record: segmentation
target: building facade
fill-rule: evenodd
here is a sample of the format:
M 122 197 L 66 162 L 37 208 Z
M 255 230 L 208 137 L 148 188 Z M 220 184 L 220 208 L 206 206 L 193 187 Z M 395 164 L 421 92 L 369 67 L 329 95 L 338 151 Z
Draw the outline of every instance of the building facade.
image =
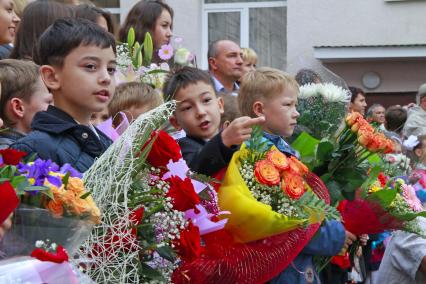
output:
M 310 68 L 318 72 L 328 81 L 361 87 L 369 93 L 372 102 L 378 100 L 386 104 L 405 103 L 411 101 L 419 85 L 426 82 L 426 32 L 424 17 L 426 10 L 426 0 L 309 0 L 266 1 L 242 0 L 167 0 L 175 11 L 174 34 L 184 38 L 184 45 L 196 54 L 199 67 L 207 69 L 207 50 L 209 42 L 221 38 L 233 39 L 243 47 L 249 46 L 259 53 L 259 66 L 270 66 L 284 70 L 294 74 L 301 68 Z M 132 0 L 108 0 L 110 11 L 120 16 L 122 22 L 128 11 L 136 1 Z

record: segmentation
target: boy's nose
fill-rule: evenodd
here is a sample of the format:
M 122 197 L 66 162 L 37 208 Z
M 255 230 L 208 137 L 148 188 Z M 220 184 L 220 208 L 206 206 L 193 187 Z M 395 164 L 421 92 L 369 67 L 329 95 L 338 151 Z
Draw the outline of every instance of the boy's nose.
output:
M 99 83 L 105 85 L 105 84 L 108 85 L 110 84 L 112 79 L 111 77 L 115 75 L 110 75 L 108 71 L 109 70 L 103 70 L 100 75 L 99 78 Z
M 196 113 L 198 117 L 201 117 L 205 115 L 206 113 L 206 111 L 204 107 L 202 106 L 197 106 L 196 111 L 197 109 L 197 113 Z

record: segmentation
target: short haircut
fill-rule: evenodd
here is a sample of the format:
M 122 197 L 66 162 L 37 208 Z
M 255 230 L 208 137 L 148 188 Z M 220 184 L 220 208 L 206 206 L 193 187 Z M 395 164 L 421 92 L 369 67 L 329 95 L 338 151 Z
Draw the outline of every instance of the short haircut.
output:
M 353 103 L 354 103 L 354 102 L 358 96 L 360 94 L 365 97 L 366 97 L 366 96 L 363 90 L 357 87 L 350 86 L 349 89 L 351 93 L 351 98 L 350 102 Z
M 164 97 L 166 100 L 170 100 L 174 99 L 176 94 L 181 90 L 179 89 L 185 88 L 189 85 L 198 83 L 199 82 L 203 82 L 207 84 L 212 86 L 213 90 L 215 90 L 214 84 L 212 79 L 208 73 L 199 69 L 185 66 L 177 71 L 173 74 L 170 74 L 164 85 L 163 90 Z
M 384 108 L 381 104 L 376 104 L 378 103 L 371 105 L 368 109 L 366 115 L 367 117 L 371 117 L 372 116 L 375 109 L 379 107 L 383 107 Z
M 403 107 L 395 105 L 396 106 L 391 106 L 387 109 L 385 113 L 386 127 L 387 130 L 399 133 L 401 132 L 407 119 L 407 112 Z
M 115 92 L 114 96 L 108 106 L 108 111 L 109 115 L 113 117 L 114 121 L 118 113 L 121 111 L 127 110 L 134 106 L 135 107 L 140 107 L 143 105 L 148 105 L 149 109 L 152 109 L 162 104 L 163 100 L 160 94 L 153 89 L 150 85 L 140 82 L 127 82 L 129 83 L 124 83 L 117 86 Z
M 70 17 L 73 17 L 74 13 L 72 7 L 64 4 L 53 1 L 41 0 L 33 1 L 25 7 L 19 27 L 16 34 L 14 47 L 9 58 L 18 59 L 32 59 L 35 45 L 45 30 L 58 19 Z
M 224 111 L 222 115 L 221 116 L 221 126 L 227 121 L 231 122 L 235 119 L 241 116 L 241 112 L 239 111 L 238 102 L 237 96 L 233 95 L 232 93 L 226 92 L 222 92 L 218 93 L 218 95 L 223 100 L 224 106 Z
M 310 69 L 302 69 L 298 71 L 295 77 L 295 79 L 301 87 L 302 86 L 308 84 L 322 82 L 322 79 L 319 74 L 314 71 Z
M 299 93 L 299 86 L 295 79 L 290 75 L 280 70 L 267 67 L 262 67 L 254 71 L 249 72 L 245 75 L 243 77 L 238 98 L 238 103 L 241 114 L 244 116 L 257 117 L 253 110 L 253 104 L 258 100 L 271 98 L 282 92 L 288 87 L 292 88 Z
M 252 49 L 248 47 L 246 48 L 241 48 L 242 56 L 243 61 L 253 62 L 256 63 L 257 61 L 257 56 L 256 52 Z
M 84 19 L 75 19 L 69 18 L 67 19 L 60 19 L 54 22 L 42 35 L 37 45 L 37 51 L 34 55 L 34 61 L 40 65 L 49 65 L 62 67 L 65 57 L 71 53 L 72 51 L 80 46 L 96 45 L 102 49 L 112 47 L 115 54 L 116 50 L 115 40 L 113 36 L 94 23 Z
M 77 18 L 81 18 L 86 19 L 92 22 L 97 23 L 99 18 L 102 17 L 105 19 L 107 24 L 108 30 L 111 34 L 115 34 L 115 23 L 112 17 L 110 12 L 107 11 L 97 7 L 87 4 L 81 4 L 75 7 L 75 17 Z
M 152 33 L 154 30 L 156 22 L 158 18 L 164 10 L 168 11 L 172 19 L 174 15 L 173 10 L 171 7 L 162 1 L 158 0 L 156 1 L 150 0 L 152 1 L 141 0 L 135 4 L 129 12 L 124 23 L 121 28 L 119 32 L 119 40 L 122 42 L 127 42 L 127 34 L 131 27 L 133 27 L 135 31 L 135 40 L 142 44 L 145 37 L 146 32 Z
M 8 127 L 13 126 L 13 122 L 8 118 L 5 111 L 5 107 L 8 101 L 9 101 L 13 98 L 18 98 L 28 102 L 40 77 L 39 70 L 39 66 L 30 61 L 17 60 L 13 59 L 6 59 L 4 60 L 0 60 L 0 79 L 1 85 L 0 108 L 0 116 L 4 122 L 4 126 Z

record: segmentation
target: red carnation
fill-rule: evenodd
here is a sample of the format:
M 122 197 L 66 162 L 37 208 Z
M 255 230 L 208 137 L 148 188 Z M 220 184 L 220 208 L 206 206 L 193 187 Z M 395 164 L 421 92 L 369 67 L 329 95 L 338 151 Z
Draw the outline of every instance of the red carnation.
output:
M 164 167 L 168 164 L 171 159 L 173 162 L 177 162 L 182 157 L 178 143 L 168 134 L 164 131 L 160 131 L 158 132 L 152 132 L 151 139 L 155 136 L 155 140 L 149 153 L 147 159 L 149 163 L 153 166 L 158 168 L 160 167 Z
M 0 150 L 0 155 L 2 156 L 3 162 L 4 164 L 11 165 L 18 165 L 22 158 L 27 155 L 27 154 L 28 153 L 17 150 L 10 148 L 6 149 Z
M 199 228 L 195 226 L 190 222 L 188 227 L 180 232 L 180 236 L 179 240 L 174 242 L 175 247 L 181 259 L 188 262 L 191 262 L 195 260 L 200 256 L 203 251 L 200 241 L 200 235 Z
M 384 187 L 385 186 L 387 182 L 387 177 L 382 173 L 384 172 L 380 172 L 378 176 L 378 179 L 382 187 Z
M 58 245 L 56 252 L 57 253 L 50 253 L 44 250 L 45 249 L 38 248 L 32 251 L 31 256 L 41 261 L 48 261 L 56 263 L 61 263 L 65 261 L 68 261 L 68 255 L 64 248 L 62 246 Z
M 192 183 L 190 178 L 186 177 L 183 181 L 179 176 L 173 176 L 165 181 L 169 182 L 170 188 L 167 194 L 167 197 L 171 197 L 173 206 L 174 209 L 183 212 L 190 209 L 194 209 L 198 211 L 195 206 L 200 203 L 200 199 L 195 190 Z

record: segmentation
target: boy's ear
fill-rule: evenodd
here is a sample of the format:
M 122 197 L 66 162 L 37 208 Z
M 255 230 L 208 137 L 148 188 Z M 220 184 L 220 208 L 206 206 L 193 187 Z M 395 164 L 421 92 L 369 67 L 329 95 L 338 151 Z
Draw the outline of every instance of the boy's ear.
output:
M 169 121 L 174 128 L 179 131 L 183 129 L 182 128 L 179 124 L 175 116 L 176 115 L 172 115 L 169 119 Z
M 15 97 L 10 100 L 10 110 L 13 116 L 20 118 L 22 118 L 24 115 L 25 108 L 21 99 Z
M 218 103 L 221 116 L 224 112 L 224 101 L 222 97 L 220 97 L 216 100 L 218 100 Z
M 60 87 L 60 81 L 59 83 L 57 72 L 55 68 L 49 65 L 44 65 L 40 67 L 40 74 L 43 81 L 46 86 L 49 90 L 58 90 Z
M 259 117 L 261 116 L 265 116 L 263 103 L 260 101 L 255 101 L 253 104 L 252 111 L 253 109 L 254 114 L 257 114 L 255 115 Z

